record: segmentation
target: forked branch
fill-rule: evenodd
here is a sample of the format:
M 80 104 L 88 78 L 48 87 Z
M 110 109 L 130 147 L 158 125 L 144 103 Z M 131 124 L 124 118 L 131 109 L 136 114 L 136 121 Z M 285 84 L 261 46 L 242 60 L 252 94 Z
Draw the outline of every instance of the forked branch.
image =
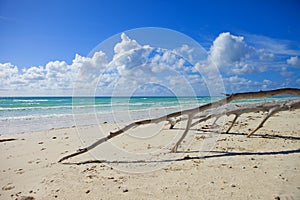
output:
M 237 119 L 241 114 L 246 113 L 258 111 L 269 111 L 268 115 L 267 115 L 255 130 L 251 132 L 248 136 L 252 135 L 256 131 L 263 126 L 264 122 L 271 116 L 276 113 L 283 110 L 296 109 L 300 108 L 300 101 L 299 99 L 286 102 L 260 103 L 254 105 L 249 107 L 241 107 L 241 105 L 229 108 L 221 107 L 235 100 L 241 100 L 257 98 L 261 98 L 282 95 L 293 95 L 300 96 L 300 89 L 292 88 L 285 88 L 281 89 L 265 91 L 251 92 L 231 94 L 231 95 L 226 94 L 226 98 L 213 102 L 191 109 L 176 112 L 156 118 L 137 121 L 129 124 L 122 128 L 116 131 L 112 132 L 107 136 L 100 139 L 86 148 L 80 149 L 76 152 L 72 154 L 65 156 L 58 161 L 61 162 L 72 157 L 79 155 L 86 152 L 107 141 L 129 130 L 138 126 L 153 123 L 158 123 L 164 121 L 169 121 L 172 129 L 176 124 L 180 120 L 175 118 L 182 116 L 188 116 L 186 128 L 181 137 L 172 149 L 172 152 L 176 152 L 178 147 L 188 133 L 189 129 L 194 126 L 203 121 L 205 121 L 213 117 L 218 118 L 223 115 L 230 115 L 234 113 L 235 117 L 231 125 L 227 131 L 231 131 L 230 130 Z M 200 119 L 193 123 L 191 122 L 196 118 Z

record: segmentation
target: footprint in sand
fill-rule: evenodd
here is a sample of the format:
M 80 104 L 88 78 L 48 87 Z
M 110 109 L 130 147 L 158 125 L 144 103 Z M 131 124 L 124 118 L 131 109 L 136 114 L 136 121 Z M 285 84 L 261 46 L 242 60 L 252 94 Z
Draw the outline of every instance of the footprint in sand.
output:
M 23 174 L 25 171 L 21 168 L 17 170 L 14 171 L 18 174 Z
M 9 183 L 1 188 L 3 189 L 1 190 L 6 191 L 11 190 L 15 188 L 16 187 L 11 184 L 13 183 Z
M 19 198 L 16 199 L 18 200 L 35 200 L 35 198 L 31 196 L 22 196 Z

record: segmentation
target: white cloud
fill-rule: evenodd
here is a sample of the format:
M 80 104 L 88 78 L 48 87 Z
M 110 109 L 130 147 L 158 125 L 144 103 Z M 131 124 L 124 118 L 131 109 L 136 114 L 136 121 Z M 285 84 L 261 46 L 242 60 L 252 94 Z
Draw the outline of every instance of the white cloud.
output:
M 289 69 L 285 66 L 281 68 L 280 76 L 281 75 L 282 76 L 289 77 L 293 75 L 293 72 L 287 70 Z
M 221 33 L 214 41 L 208 53 L 200 50 L 199 52 L 187 45 L 183 45 L 174 49 L 162 49 L 140 44 L 123 33 L 121 36 L 121 41 L 115 44 L 114 49 L 114 54 L 110 61 L 105 53 L 101 51 L 95 52 L 92 57 L 87 57 L 76 54 L 72 62 L 67 64 L 65 61 L 50 61 L 45 66 L 33 67 L 21 70 L 16 66 L 9 63 L 0 64 L 0 86 L 3 88 L 17 89 L 30 94 L 44 95 L 42 94 L 55 95 L 59 93 L 65 95 L 71 95 L 74 87 L 79 95 L 85 95 L 94 94 L 96 90 L 100 94 L 111 95 L 113 91 L 115 95 L 130 95 L 134 93 L 136 89 L 148 84 L 148 86 L 142 88 L 144 93 L 157 91 L 157 92 L 166 90 L 155 89 L 151 90 L 151 85 L 159 85 L 177 94 L 184 95 L 193 95 L 193 89 L 199 96 L 200 92 L 211 92 L 212 95 L 218 95 L 223 92 L 224 86 L 234 92 L 252 90 L 256 88 L 262 89 L 276 86 L 276 83 L 271 81 L 266 78 L 261 81 L 255 81 L 255 78 L 248 79 L 246 75 L 257 72 L 269 70 L 268 65 L 275 59 L 276 55 L 263 49 L 258 49 L 248 45 L 242 36 L 236 36 L 229 33 Z M 277 73 L 284 76 L 291 75 L 287 70 L 286 63 L 295 67 L 300 66 L 300 61 L 296 55 L 284 61 L 284 66 L 277 69 Z
M 89 57 L 79 56 L 81 55 L 76 54 L 75 58 L 72 63 L 71 67 L 73 71 L 78 71 L 78 74 L 75 81 L 80 82 L 83 84 L 82 86 L 86 85 L 87 86 L 91 85 L 95 85 L 100 74 L 105 70 L 107 63 L 107 58 L 104 52 L 100 51 L 99 52 L 95 52 L 93 56 L 91 58 Z
M 250 74 L 254 72 L 255 70 L 254 66 L 250 64 L 242 62 L 238 62 L 240 63 L 235 63 L 234 67 L 232 68 L 232 72 L 235 74 Z
M 113 59 L 109 64 L 110 69 L 112 70 L 116 69 L 121 75 L 125 76 L 131 73 L 131 71 L 137 70 L 145 63 L 146 63 L 148 58 L 147 58 L 151 50 L 150 48 L 146 47 L 140 47 L 140 48 L 121 53 L 115 55 Z
M 294 57 L 290 57 L 287 61 L 287 64 L 291 65 L 295 67 L 300 67 L 300 58 L 299 60 L 298 56 L 292 56 Z
M 247 85 L 252 84 L 252 81 L 251 80 L 247 80 L 247 79 L 236 76 L 233 76 L 229 77 L 225 79 L 229 84 L 238 85 Z
M 10 63 L 0 63 L 0 76 L 1 80 L 11 77 L 13 75 L 18 73 L 18 69 L 17 66 L 15 66 Z
M 272 81 L 265 79 L 264 79 L 262 83 L 262 88 L 265 89 L 269 88 L 269 87 L 273 86 L 274 83 Z
M 143 46 L 136 42 L 136 41 L 122 35 L 122 41 L 115 45 L 121 49 L 126 49 L 124 50 L 118 50 L 109 64 L 109 71 L 116 72 L 119 76 L 117 81 L 114 86 L 114 92 L 120 95 L 130 95 L 135 88 L 148 83 L 161 85 L 180 95 L 193 95 L 191 89 L 191 85 L 196 84 L 195 82 L 199 81 L 200 74 L 195 75 L 196 71 L 193 71 L 192 65 L 183 57 L 182 52 L 193 52 L 193 49 L 187 45 L 183 45 L 179 48 L 173 49 L 166 49 L 156 48 L 146 45 Z M 192 76 L 189 74 L 195 74 Z
M 223 74 L 232 75 L 244 75 L 263 72 L 267 71 L 274 71 L 272 72 L 280 71 L 281 68 L 285 66 L 283 59 L 286 55 L 282 55 L 282 53 L 297 53 L 293 50 L 288 50 L 288 41 L 282 41 L 272 40 L 269 38 L 260 37 L 251 35 L 247 35 L 250 39 L 251 43 L 247 43 L 243 36 L 235 36 L 228 32 L 225 33 L 221 33 L 214 41 L 210 49 L 209 53 L 208 62 L 205 66 L 201 66 L 202 70 L 210 71 L 211 65 L 216 65 Z M 293 57 L 287 61 L 287 63 L 297 67 L 298 63 L 296 63 L 297 57 Z M 257 44 L 253 38 L 258 39 Z M 263 41 L 264 38 L 267 41 Z M 198 70 L 200 68 L 198 65 Z
M 264 49 L 268 51 L 270 53 L 274 55 L 274 54 L 291 55 L 300 55 L 299 44 L 289 40 L 277 39 L 272 38 L 260 35 L 248 34 L 246 34 L 247 39 L 249 42 L 250 43 L 256 46 L 256 48 L 260 49 Z M 296 48 L 292 48 L 296 46 L 298 47 Z
M 177 54 L 175 55 L 180 56 L 187 60 L 189 62 L 193 64 L 196 62 L 198 62 L 198 60 L 200 57 L 203 57 L 203 54 L 204 54 L 206 58 L 207 54 L 206 51 L 202 51 L 198 49 L 196 50 L 193 48 L 192 48 L 186 44 L 185 44 L 180 47 L 173 50 L 172 53 Z M 199 54 L 202 54 L 201 56 Z
M 9 77 L 14 74 L 17 74 L 18 72 L 18 67 L 14 65 L 10 64 L 12 63 L 7 63 L 1 64 L 0 62 L 0 76 L 1 78 L 5 78 Z
M 130 77 L 138 75 L 140 73 L 142 73 L 141 70 L 145 70 L 145 72 L 151 72 L 151 69 L 146 69 L 146 68 L 142 66 L 148 61 L 148 57 L 150 53 L 153 49 L 147 45 L 142 46 L 136 41 L 130 38 L 124 33 L 122 33 L 121 36 L 121 42 L 117 43 L 114 48 L 115 53 L 112 60 L 107 64 L 107 71 L 117 72 L 120 75 L 124 77 Z
M 279 85 L 283 83 L 281 83 L 275 82 L 268 79 L 258 80 L 252 80 L 246 77 L 242 77 L 235 75 L 236 76 L 232 76 L 225 78 L 224 79 L 224 83 L 227 91 L 239 92 L 254 91 L 262 90 L 273 89 L 277 87 L 285 87 L 286 85 L 285 86 Z
M 125 52 L 136 49 L 141 47 L 136 41 L 131 39 L 124 33 L 122 33 L 121 36 L 121 42 L 115 45 L 114 50 L 115 54 L 123 54 Z
M 45 67 L 46 73 L 46 78 L 48 79 L 52 79 L 63 78 L 68 71 L 70 70 L 70 65 L 69 67 L 65 61 L 51 61 L 47 63 Z
M 228 32 L 224 33 L 222 33 L 217 37 L 213 43 L 212 47 L 210 49 L 210 57 L 213 62 L 218 66 L 220 66 L 234 63 L 239 62 L 248 57 L 253 53 L 253 48 L 249 47 L 244 41 L 244 38 L 241 36 L 236 36 L 232 35 Z
M 104 53 L 100 52 L 96 52 L 93 57 L 90 58 L 81 56 L 77 54 L 76 55 L 72 63 L 69 65 L 64 61 L 50 61 L 44 66 L 35 67 L 35 66 L 19 71 L 17 66 L 15 66 L 9 63 L 0 64 L 0 69 L 1 87 L 10 90 L 15 90 L 16 96 L 19 90 L 22 94 L 27 92 L 30 95 L 71 95 L 72 93 L 73 85 L 76 81 L 76 87 L 90 87 L 97 82 L 97 79 L 103 68 L 106 63 L 106 57 Z
M 35 81 L 44 80 L 45 78 L 45 71 L 42 66 L 38 67 L 32 67 L 25 71 L 25 73 L 23 75 L 24 80 Z
M 235 92 L 240 91 L 250 91 L 259 89 L 263 89 L 261 87 L 261 83 L 260 83 L 256 81 L 250 80 L 246 78 L 235 75 L 230 77 L 224 78 L 224 83 L 227 90 L 230 90 Z
M 210 49 L 207 62 L 206 64 L 196 65 L 196 67 L 199 71 L 203 70 L 207 72 L 211 70 L 214 66 L 218 68 L 223 74 L 233 75 L 250 74 L 256 72 L 262 71 L 266 68 L 260 64 L 262 63 L 257 61 L 258 59 L 265 60 L 271 60 L 273 55 L 261 49 L 257 49 L 252 46 L 250 46 L 245 42 L 244 37 L 240 36 L 235 36 L 228 32 L 224 33 L 221 33 L 214 41 Z
M 46 74 L 45 77 L 46 79 L 45 84 L 41 84 L 45 87 L 54 91 L 58 89 L 62 91 L 68 90 L 70 91 L 72 87 L 73 81 L 76 76 L 75 75 L 77 71 L 73 69 L 72 65 L 68 65 L 65 61 L 52 61 L 48 63 L 47 63 L 45 67 Z
M 26 81 L 18 74 L 20 73 L 18 67 L 10 63 L 0 63 L 0 88 L 9 95 L 11 95 L 12 91 L 14 91 L 26 84 Z
M 259 56 L 259 60 L 263 61 L 264 60 L 268 60 L 272 61 L 275 57 L 274 53 L 272 53 L 264 49 L 260 49 L 256 50 Z

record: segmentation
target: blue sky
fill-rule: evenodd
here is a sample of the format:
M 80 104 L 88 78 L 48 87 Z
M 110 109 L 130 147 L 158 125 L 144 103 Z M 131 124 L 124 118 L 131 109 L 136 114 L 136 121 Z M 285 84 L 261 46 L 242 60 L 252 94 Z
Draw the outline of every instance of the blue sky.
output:
M 142 27 L 161 27 L 178 31 L 192 38 L 203 46 L 207 51 L 211 58 L 224 60 L 228 59 L 226 63 L 217 61 L 222 75 L 225 80 L 225 88 L 230 92 L 246 90 L 267 89 L 282 87 L 300 87 L 300 28 L 299 24 L 300 14 L 300 2 L 296 0 L 287 0 L 283 1 L 273 0 L 260 0 L 242 1 L 238 0 L 196 1 L 175 1 L 159 0 L 140 1 L 136 0 L 126 1 L 117 0 L 97 1 L 70 1 L 46 0 L 42 1 L 34 0 L 0 0 L 0 75 L 1 79 L 0 86 L 0 96 L 11 94 L 13 90 L 16 95 L 55 95 L 55 87 L 51 93 L 46 83 L 58 77 L 63 78 L 62 74 L 71 71 L 77 55 L 83 57 L 87 56 L 91 50 L 101 42 L 114 35 L 119 34 L 127 30 Z M 236 55 L 226 45 L 228 41 L 234 42 L 229 44 L 234 46 L 238 44 L 245 54 L 237 58 L 233 57 L 229 58 L 219 53 Z M 57 87 L 61 88 L 63 95 L 63 87 L 69 88 L 72 83 L 69 76 L 67 82 L 61 82 Z M 45 89 L 35 94 L 34 84 Z M 17 92 L 21 88 L 24 93 Z M 217 51 L 220 47 L 225 49 Z

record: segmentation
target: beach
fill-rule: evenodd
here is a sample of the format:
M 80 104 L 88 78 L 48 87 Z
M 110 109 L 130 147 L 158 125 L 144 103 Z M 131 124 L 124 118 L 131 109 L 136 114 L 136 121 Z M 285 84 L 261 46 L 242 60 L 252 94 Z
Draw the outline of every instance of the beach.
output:
M 105 134 L 125 124 L 111 123 L 104 123 L 100 125 L 90 125 L 15 134 L 1 134 L 0 139 L 1 160 L 0 169 L 1 173 L 0 186 L 0 199 L 300 199 L 300 164 L 299 159 L 300 135 L 300 111 L 281 112 L 270 118 L 260 130 L 250 138 L 245 137 L 250 129 L 255 127 L 263 117 L 263 113 L 243 114 L 229 134 L 218 134 L 214 139 L 211 147 L 207 147 L 209 151 L 199 157 L 199 148 L 208 137 L 209 131 L 203 131 L 209 122 L 202 123 L 196 128 L 191 130 L 189 134 L 191 138 L 189 145 L 185 150 L 175 153 L 175 157 L 167 157 L 173 153 L 159 152 L 162 147 L 169 147 L 173 144 L 161 142 L 183 131 L 179 128 L 170 131 L 164 124 L 157 124 L 159 132 L 155 136 L 145 137 L 152 133 L 155 127 L 136 128 L 128 135 L 141 134 L 145 135 L 144 140 L 139 137 L 137 141 L 125 134 L 112 139 L 110 144 L 132 153 L 138 152 L 138 157 L 135 163 L 132 157 L 126 161 L 126 157 L 110 155 L 105 157 L 105 161 L 101 161 L 101 145 L 88 153 L 67 160 L 63 163 L 58 163 L 59 159 L 66 155 L 86 146 L 100 138 L 96 133 L 100 130 Z M 222 129 L 226 130 L 227 123 L 234 117 L 227 117 Z M 149 157 L 147 153 L 156 152 L 155 156 Z M 182 121 L 177 127 L 185 126 Z M 83 138 L 82 133 L 87 134 Z M 153 162 L 147 162 L 148 158 Z M 144 160 L 142 155 L 146 155 Z
M 134 1 L 20 1 L 0 0 L 0 195 L 1 200 L 158 200 L 300 200 L 300 11 L 300 0 L 276 1 L 236 1 L 172 1 L 168 0 Z

